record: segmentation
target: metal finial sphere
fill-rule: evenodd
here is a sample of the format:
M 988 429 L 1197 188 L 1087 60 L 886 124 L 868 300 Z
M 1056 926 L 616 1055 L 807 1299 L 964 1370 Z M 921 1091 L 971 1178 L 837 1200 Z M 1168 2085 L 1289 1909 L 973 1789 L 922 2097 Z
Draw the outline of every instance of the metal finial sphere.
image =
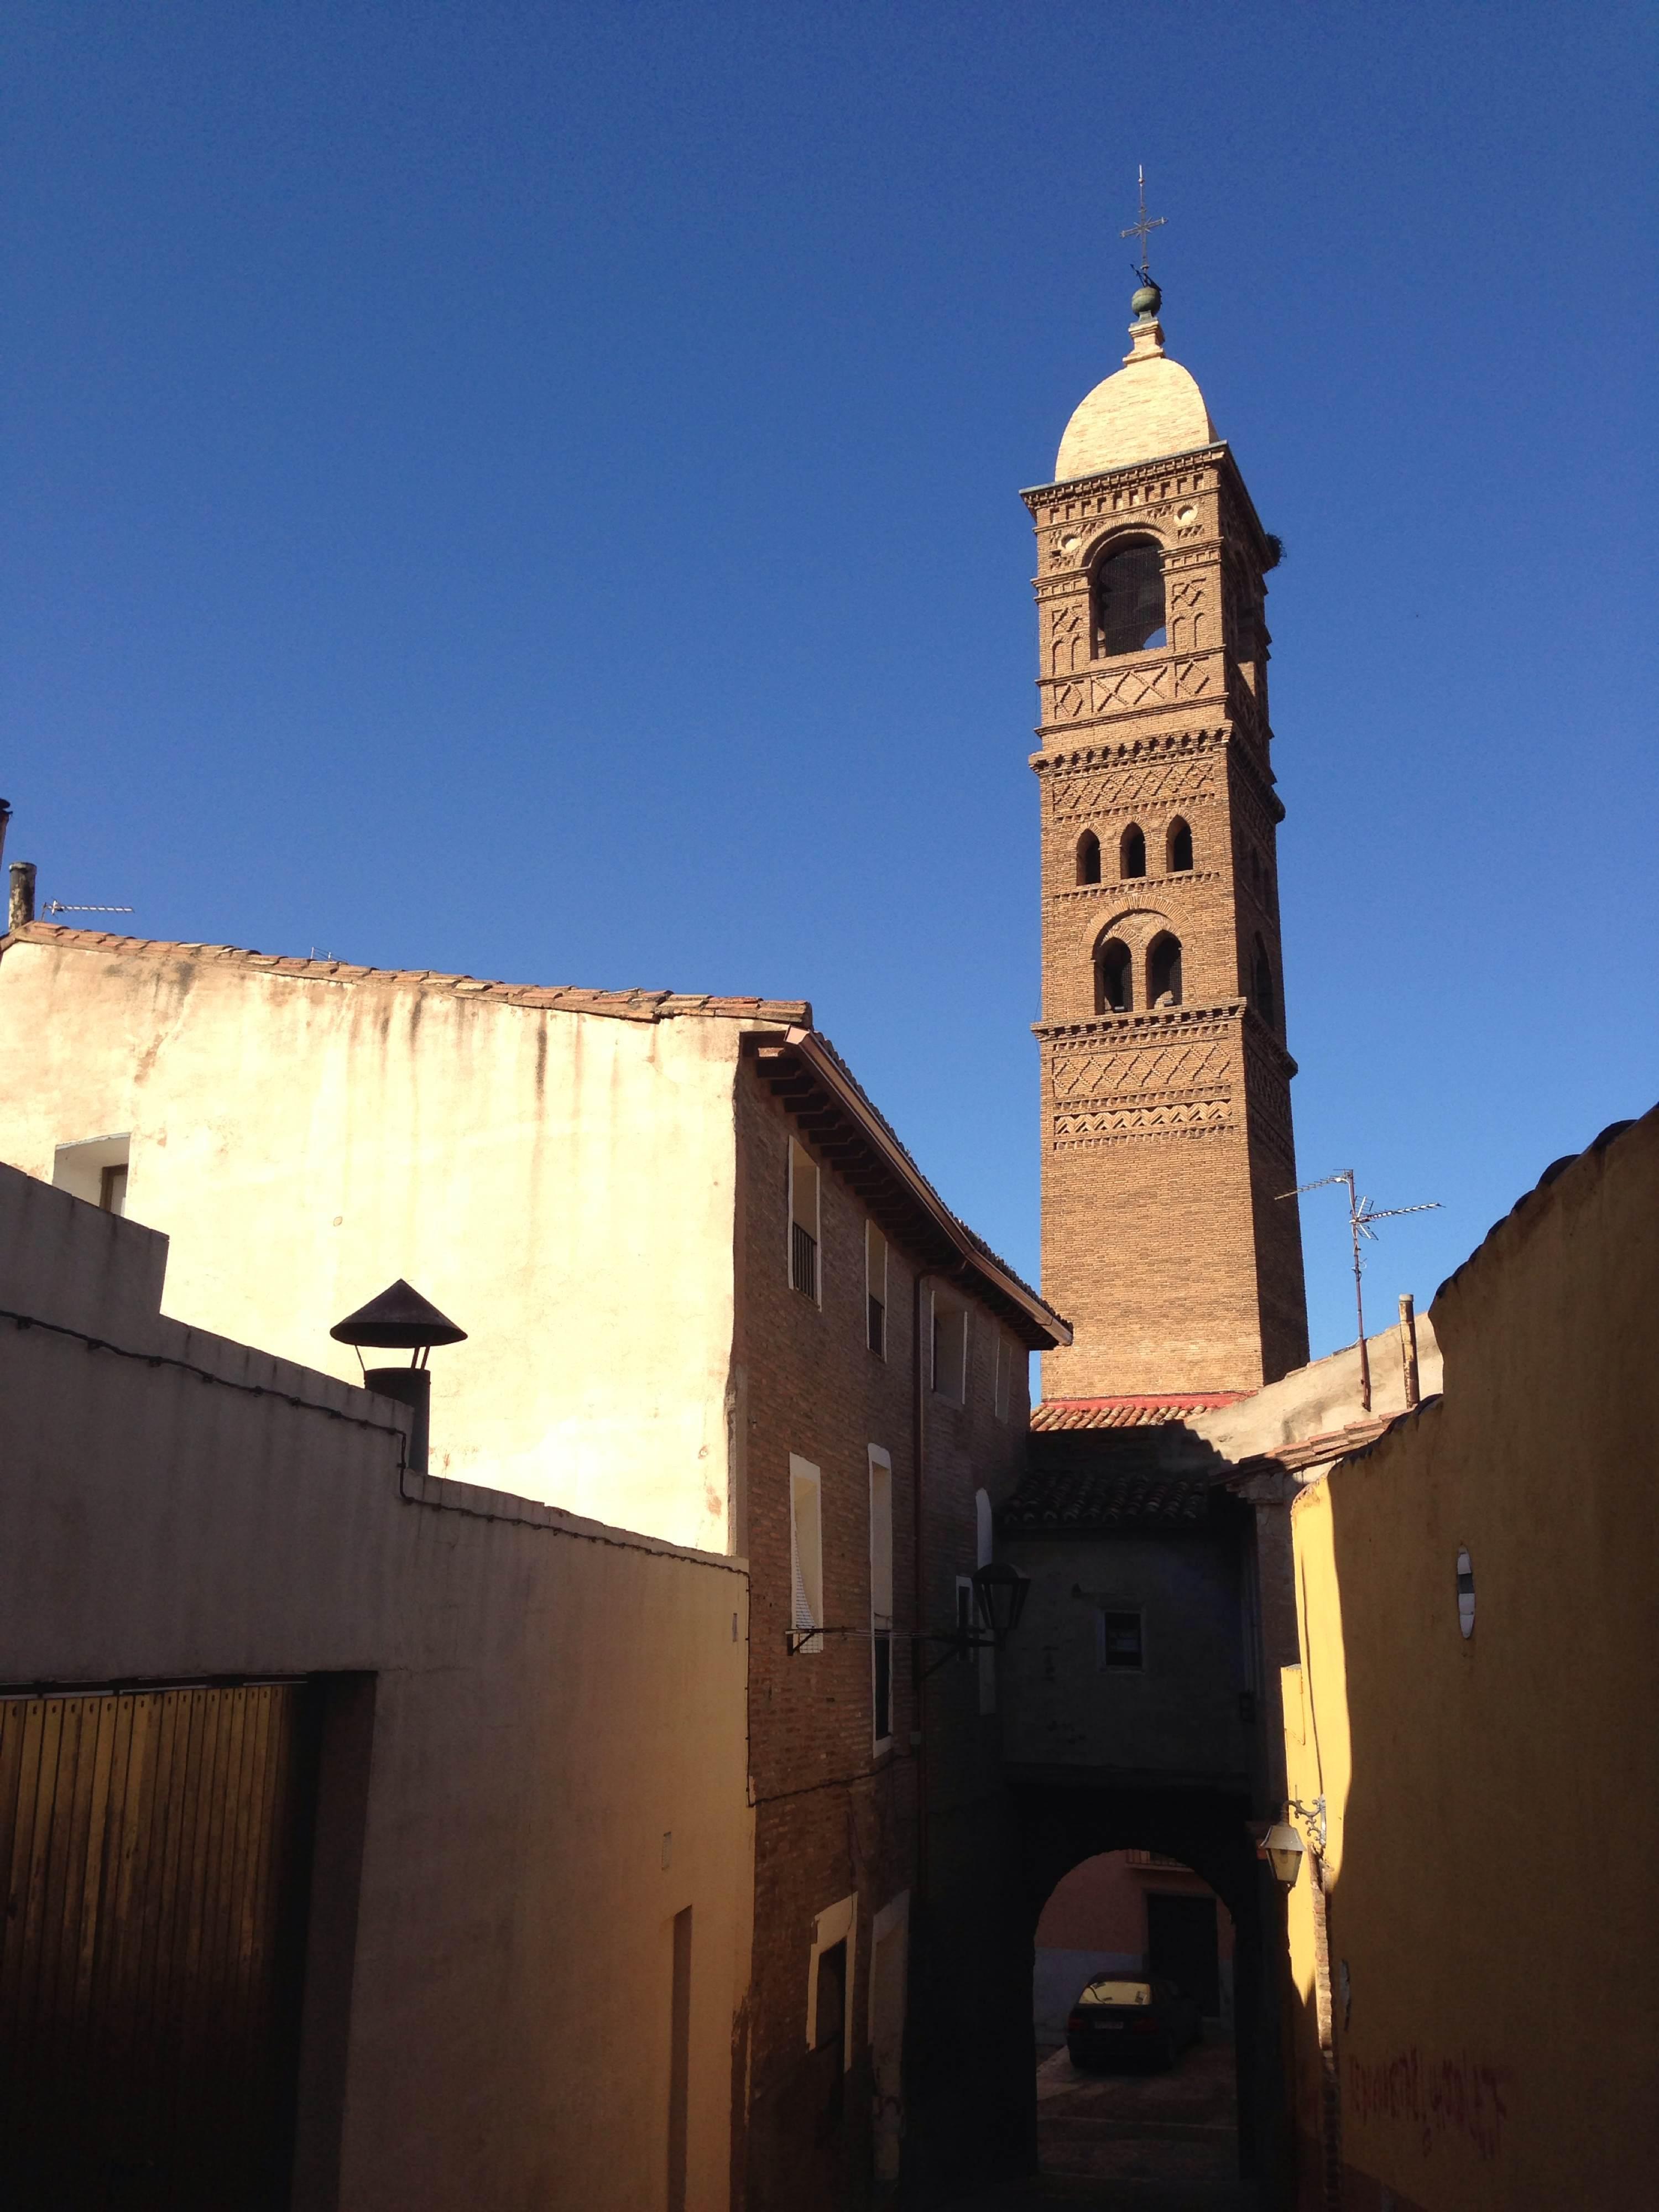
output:
M 1154 283 L 1146 281 L 1133 295 L 1131 303 L 1132 311 L 1138 319 L 1150 319 L 1158 313 L 1162 302 L 1161 289 Z

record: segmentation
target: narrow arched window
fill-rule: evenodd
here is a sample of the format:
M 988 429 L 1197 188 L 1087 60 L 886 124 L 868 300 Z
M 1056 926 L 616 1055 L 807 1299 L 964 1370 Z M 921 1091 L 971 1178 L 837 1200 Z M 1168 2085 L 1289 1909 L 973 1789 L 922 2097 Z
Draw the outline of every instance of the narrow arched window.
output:
M 1182 1002 L 1182 947 L 1179 940 L 1165 932 L 1153 939 L 1147 955 L 1147 981 L 1148 1000 L 1152 1006 L 1179 1006 Z
M 1100 948 L 1097 961 L 1097 1011 L 1100 1012 L 1121 1012 L 1132 1010 L 1132 963 L 1129 948 L 1119 939 L 1109 939 Z
M 1170 823 L 1167 835 L 1167 866 L 1170 872 L 1191 872 L 1194 866 L 1193 840 L 1190 827 L 1183 818 L 1177 817 Z
M 1164 647 L 1166 642 L 1164 586 L 1161 549 L 1154 540 L 1139 539 L 1112 545 L 1096 565 L 1091 587 L 1096 656 L 1110 656 Z
M 1146 872 L 1146 854 L 1145 836 L 1139 825 L 1132 824 L 1123 833 L 1121 842 L 1119 874 L 1121 879 L 1144 878 Z
M 1276 999 L 1271 961 L 1261 937 L 1258 934 L 1255 940 L 1253 968 L 1253 996 L 1257 1010 L 1270 1025 L 1276 1021 Z
M 1098 837 L 1091 830 L 1085 830 L 1079 840 L 1076 854 L 1076 880 L 1079 884 L 1092 884 L 1101 881 L 1101 853 Z

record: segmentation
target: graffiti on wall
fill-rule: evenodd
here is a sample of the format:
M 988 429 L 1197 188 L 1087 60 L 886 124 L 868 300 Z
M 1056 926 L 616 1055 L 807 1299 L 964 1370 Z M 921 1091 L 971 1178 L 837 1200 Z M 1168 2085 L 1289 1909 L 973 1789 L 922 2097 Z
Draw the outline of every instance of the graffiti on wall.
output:
M 1490 2161 L 1499 2156 L 1513 2079 L 1511 2069 L 1463 2057 L 1425 2061 L 1415 2045 L 1384 2061 L 1370 2065 L 1350 2054 L 1347 2060 L 1347 2106 L 1355 2120 L 1384 2119 L 1417 2128 L 1424 2156 L 1431 2153 L 1437 2136 L 1459 2135 L 1470 2142 L 1482 2159 Z

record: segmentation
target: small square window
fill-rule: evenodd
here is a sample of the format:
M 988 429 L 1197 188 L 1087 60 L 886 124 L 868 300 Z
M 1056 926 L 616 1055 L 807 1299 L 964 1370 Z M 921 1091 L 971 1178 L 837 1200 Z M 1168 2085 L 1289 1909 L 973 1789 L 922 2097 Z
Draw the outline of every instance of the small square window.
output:
M 93 1139 L 56 1147 L 52 1178 L 53 1185 L 104 1211 L 120 1215 L 126 1212 L 131 1137 L 123 1134 Z
M 1135 1611 L 1101 1611 L 1098 1614 L 1097 1647 L 1099 1666 L 1103 1669 L 1142 1669 L 1144 1662 L 1141 1613 Z

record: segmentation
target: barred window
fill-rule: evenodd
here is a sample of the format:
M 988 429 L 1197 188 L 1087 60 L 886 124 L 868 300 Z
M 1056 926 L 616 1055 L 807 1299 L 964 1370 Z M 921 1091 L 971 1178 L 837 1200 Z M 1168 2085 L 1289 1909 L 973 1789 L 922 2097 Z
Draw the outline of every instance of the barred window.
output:
M 789 1152 L 789 1190 L 790 1230 L 788 1256 L 790 1285 L 815 1303 L 821 1303 L 818 1258 L 820 1209 L 820 1176 L 817 1164 L 799 1143 L 792 1139 Z

